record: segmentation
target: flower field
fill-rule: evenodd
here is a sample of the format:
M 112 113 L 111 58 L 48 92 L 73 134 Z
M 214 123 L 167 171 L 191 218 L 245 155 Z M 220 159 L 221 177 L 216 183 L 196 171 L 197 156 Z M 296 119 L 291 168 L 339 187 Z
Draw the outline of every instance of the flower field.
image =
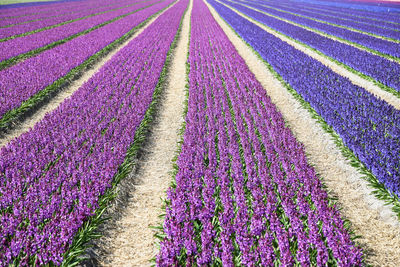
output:
M 370 2 L 343 0 L 330 1 L 210 0 L 124 0 L 112 1 L 76 0 L 49 2 L 29 5 L 13 4 L 0 10 L 0 266 L 199 266 L 399 266 L 400 259 L 400 111 L 396 101 L 400 101 L 400 4 L 387 3 L 380 6 Z M 366 84 L 370 81 L 395 100 L 390 103 L 373 92 Z M 343 76 L 333 66 L 342 67 L 356 76 Z M 334 65 L 329 65 L 310 55 L 316 52 Z M 287 39 L 304 48 L 300 50 Z M 169 111 L 173 105 L 180 111 Z

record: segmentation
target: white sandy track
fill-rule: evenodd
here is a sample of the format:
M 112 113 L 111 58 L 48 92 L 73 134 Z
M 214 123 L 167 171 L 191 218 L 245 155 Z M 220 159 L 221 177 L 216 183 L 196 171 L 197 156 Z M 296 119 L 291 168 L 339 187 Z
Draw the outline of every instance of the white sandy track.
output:
M 279 38 L 283 41 L 294 47 L 299 50 L 311 57 L 321 62 L 321 63 L 340 75 L 347 78 L 354 84 L 365 89 L 377 97 L 382 99 L 394 107 L 400 110 L 400 99 L 394 95 L 386 91 L 382 90 L 379 86 L 375 85 L 372 81 L 367 80 L 352 72 L 348 70 L 344 67 L 334 62 L 327 57 L 329 56 L 323 56 L 309 48 L 296 42 L 261 23 L 238 11 L 230 6 L 226 5 L 234 11 L 241 15 L 267 32 Z
M 375 266 L 397 266 L 400 261 L 400 225 L 392 211 L 383 202 L 376 199 L 370 194 L 371 190 L 363 179 L 361 174 L 348 163 L 332 140 L 330 135 L 323 130 L 306 109 L 302 108 L 299 103 L 272 74 L 265 65 L 219 16 L 213 8 L 208 4 L 213 16 L 221 26 L 256 77 L 267 91 L 272 101 L 281 113 L 298 140 L 304 144 L 308 159 L 322 179 L 329 191 L 330 195 L 338 197 L 338 205 L 342 208 L 341 214 L 352 222 L 352 228 L 356 235 L 363 236 L 358 240 L 367 254 L 367 262 Z
M 47 103 L 42 106 L 33 114 L 20 123 L 3 135 L 0 135 L 0 149 L 8 143 L 13 139 L 28 131 L 38 122 L 42 120 L 46 114 L 56 109 L 66 98 L 70 97 L 86 82 L 96 73 L 97 73 L 104 64 L 108 61 L 117 53 L 126 46 L 129 42 L 135 38 L 142 32 L 155 20 L 169 8 L 167 8 L 151 19 L 141 28 L 136 31 L 132 36 L 121 44 L 115 49 L 110 52 L 104 57 L 99 60 L 88 69 L 82 73 L 82 75 L 77 79 L 71 82 L 67 87 L 63 89 Z
M 141 158 L 137 165 L 137 169 L 128 179 L 133 180 L 134 184 L 128 198 L 126 207 L 122 210 L 122 214 L 118 214 L 119 218 L 112 218 L 114 227 L 106 229 L 105 234 L 99 241 L 99 264 L 105 266 L 147 266 L 151 265 L 149 261 L 158 253 L 157 239 L 153 236 L 157 231 L 148 227 L 162 224 L 162 219 L 158 216 L 164 212 L 161 208 L 163 204 L 162 198 L 165 198 L 165 192 L 171 183 L 172 159 L 175 155 L 178 143 L 180 139 L 179 130 L 182 124 L 185 96 L 186 74 L 186 65 L 189 37 L 189 26 L 192 3 L 191 2 L 183 20 L 181 33 L 173 54 L 168 76 L 168 82 L 163 94 L 163 99 L 160 103 L 155 122 Z

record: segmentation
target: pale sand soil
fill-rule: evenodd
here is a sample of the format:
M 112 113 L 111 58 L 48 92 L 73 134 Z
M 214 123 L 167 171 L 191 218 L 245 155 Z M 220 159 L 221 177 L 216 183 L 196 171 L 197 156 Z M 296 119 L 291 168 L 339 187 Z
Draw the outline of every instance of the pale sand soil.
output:
M 371 190 L 363 179 L 361 174 L 348 163 L 334 143 L 329 134 L 325 132 L 311 116 L 271 73 L 266 66 L 217 14 L 212 7 L 208 5 L 214 17 L 221 26 L 256 77 L 267 91 L 272 101 L 281 113 L 298 140 L 303 143 L 310 163 L 314 165 L 315 169 L 320 176 L 329 191 L 330 195 L 338 197 L 338 206 L 342 208 L 341 212 L 342 216 L 350 220 L 355 234 L 363 236 L 358 241 L 362 246 L 367 254 L 367 262 L 376 266 L 396 266 L 400 261 L 400 225 L 392 211 L 383 202 L 376 199 L 371 195 Z
M 189 26 L 192 4 L 191 2 L 183 21 L 182 30 L 173 55 L 168 77 L 168 82 L 163 94 L 154 124 L 151 128 L 151 132 L 142 154 L 136 165 L 136 170 L 118 186 L 126 198 L 119 203 L 123 206 L 115 210 L 119 213 L 107 223 L 106 229 L 102 230 L 104 236 L 97 241 L 95 252 L 99 265 L 108 266 L 146 266 L 151 265 L 150 261 L 158 252 L 157 238 L 153 235 L 158 231 L 148 227 L 162 225 L 162 219 L 158 216 L 163 213 L 162 207 L 163 203 L 162 199 L 166 196 L 166 191 L 172 180 L 171 172 L 173 171 L 171 161 L 176 152 L 178 143 L 180 139 L 179 130 L 183 122 L 183 115 L 185 95 L 186 75 L 186 64 L 189 38 Z
M 367 50 L 356 46 L 356 45 L 346 42 L 332 35 L 327 34 L 322 32 L 318 32 L 317 30 L 309 29 L 302 25 L 289 20 L 282 18 L 278 18 L 283 21 L 299 27 L 304 28 L 304 29 L 315 33 L 333 40 L 352 46 L 358 49 L 363 50 L 369 53 L 376 55 L 378 55 L 378 54 Z M 266 15 L 270 15 L 260 10 L 258 10 L 250 6 L 248 6 L 244 4 L 241 5 L 243 5 L 250 9 L 252 9 L 258 12 L 265 14 Z M 388 57 L 384 57 L 387 59 L 395 62 L 400 63 L 400 59 L 393 59 Z M 378 38 L 380 37 L 374 36 Z M 382 39 L 384 38 L 379 38 Z M 392 40 L 387 40 L 390 41 Z
M 324 65 L 328 67 L 335 72 L 340 75 L 347 78 L 354 84 L 365 89 L 377 97 L 382 99 L 397 109 L 400 109 L 400 98 L 399 98 L 388 92 L 383 90 L 372 82 L 367 80 L 363 78 L 358 75 L 351 72 L 345 68 L 327 58 L 308 48 L 288 38 L 282 34 L 280 34 L 268 27 L 261 23 L 254 20 L 240 12 L 238 12 L 252 22 L 267 32 L 279 38 L 285 42 L 306 54 L 316 60 L 320 61 Z
M 110 52 L 106 56 L 102 58 L 94 64 L 87 70 L 83 72 L 81 76 L 77 79 L 73 81 L 65 88 L 59 92 L 50 101 L 46 103 L 30 116 L 14 127 L 5 134 L 0 135 L 0 149 L 8 143 L 13 139 L 16 138 L 26 132 L 31 128 L 38 122 L 42 120 L 47 113 L 51 112 L 57 108 L 65 99 L 70 97 L 85 83 L 96 73 L 97 73 L 104 64 L 108 61 L 117 53 L 126 46 L 129 42 L 135 38 L 149 26 L 160 15 L 166 11 L 167 9 L 162 12 L 147 22 L 143 27 L 138 30 L 127 40 L 115 49 Z

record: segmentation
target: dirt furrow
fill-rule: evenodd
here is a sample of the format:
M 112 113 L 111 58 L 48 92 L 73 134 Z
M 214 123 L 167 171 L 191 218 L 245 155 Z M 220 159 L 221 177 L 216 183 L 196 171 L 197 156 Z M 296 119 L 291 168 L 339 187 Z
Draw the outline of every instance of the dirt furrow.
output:
M 104 64 L 108 61 L 117 53 L 126 46 L 129 42 L 135 38 L 142 32 L 155 20 L 168 9 L 174 5 L 171 6 L 158 14 L 151 19 L 141 28 L 136 32 L 128 39 L 124 42 L 116 49 L 112 51 L 106 56 L 102 58 L 94 64 L 77 79 L 73 81 L 65 88 L 61 91 L 48 102 L 46 103 L 39 109 L 30 116 L 3 135 L 0 135 L 0 149 L 8 143 L 13 139 L 16 138 L 26 132 L 31 128 L 38 122 L 42 120 L 46 114 L 54 110 L 66 99 L 71 96 L 86 82 L 96 73 L 97 73 Z
M 331 196 L 338 196 L 338 205 L 342 208 L 341 214 L 352 222 L 352 228 L 356 235 L 363 236 L 356 241 L 363 247 L 366 254 L 368 263 L 378 266 L 395 266 L 400 260 L 400 225 L 390 208 L 370 194 L 371 190 L 362 178 L 362 174 L 352 167 L 336 146 L 328 133 L 314 120 L 306 109 L 302 108 L 300 104 L 270 72 L 267 67 L 245 43 L 222 19 L 208 3 L 208 5 L 212 13 L 253 73 L 267 91 L 272 101 L 283 115 L 288 125 L 292 130 L 298 140 L 304 144 L 309 162 L 313 165 L 327 187 Z
M 168 76 L 167 86 L 163 93 L 163 100 L 160 104 L 155 121 L 149 137 L 135 171 L 124 181 L 120 185 L 122 195 L 121 206 L 108 224 L 111 225 L 104 231 L 104 236 L 99 240 L 96 253 L 101 266 L 144 266 L 151 265 L 150 260 L 155 257 L 158 251 L 157 239 L 153 236 L 157 231 L 149 227 L 159 225 L 163 222 L 159 215 L 163 213 L 162 207 L 163 203 L 162 199 L 166 196 L 166 191 L 172 180 L 171 174 L 172 170 L 172 159 L 175 155 L 180 138 L 179 131 L 183 121 L 183 115 L 185 96 L 186 74 L 186 65 L 190 26 L 190 17 L 192 6 L 191 2 L 183 20 L 181 33 L 173 54 Z

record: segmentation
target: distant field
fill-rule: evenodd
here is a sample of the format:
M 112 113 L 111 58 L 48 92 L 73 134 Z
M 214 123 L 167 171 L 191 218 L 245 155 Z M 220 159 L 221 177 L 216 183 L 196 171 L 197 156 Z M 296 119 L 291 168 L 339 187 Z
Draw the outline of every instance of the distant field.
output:
M 1 0 L 0 3 L 0 5 L 4 5 L 20 3 L 37 2 L 48 2 L 53 0 Z

